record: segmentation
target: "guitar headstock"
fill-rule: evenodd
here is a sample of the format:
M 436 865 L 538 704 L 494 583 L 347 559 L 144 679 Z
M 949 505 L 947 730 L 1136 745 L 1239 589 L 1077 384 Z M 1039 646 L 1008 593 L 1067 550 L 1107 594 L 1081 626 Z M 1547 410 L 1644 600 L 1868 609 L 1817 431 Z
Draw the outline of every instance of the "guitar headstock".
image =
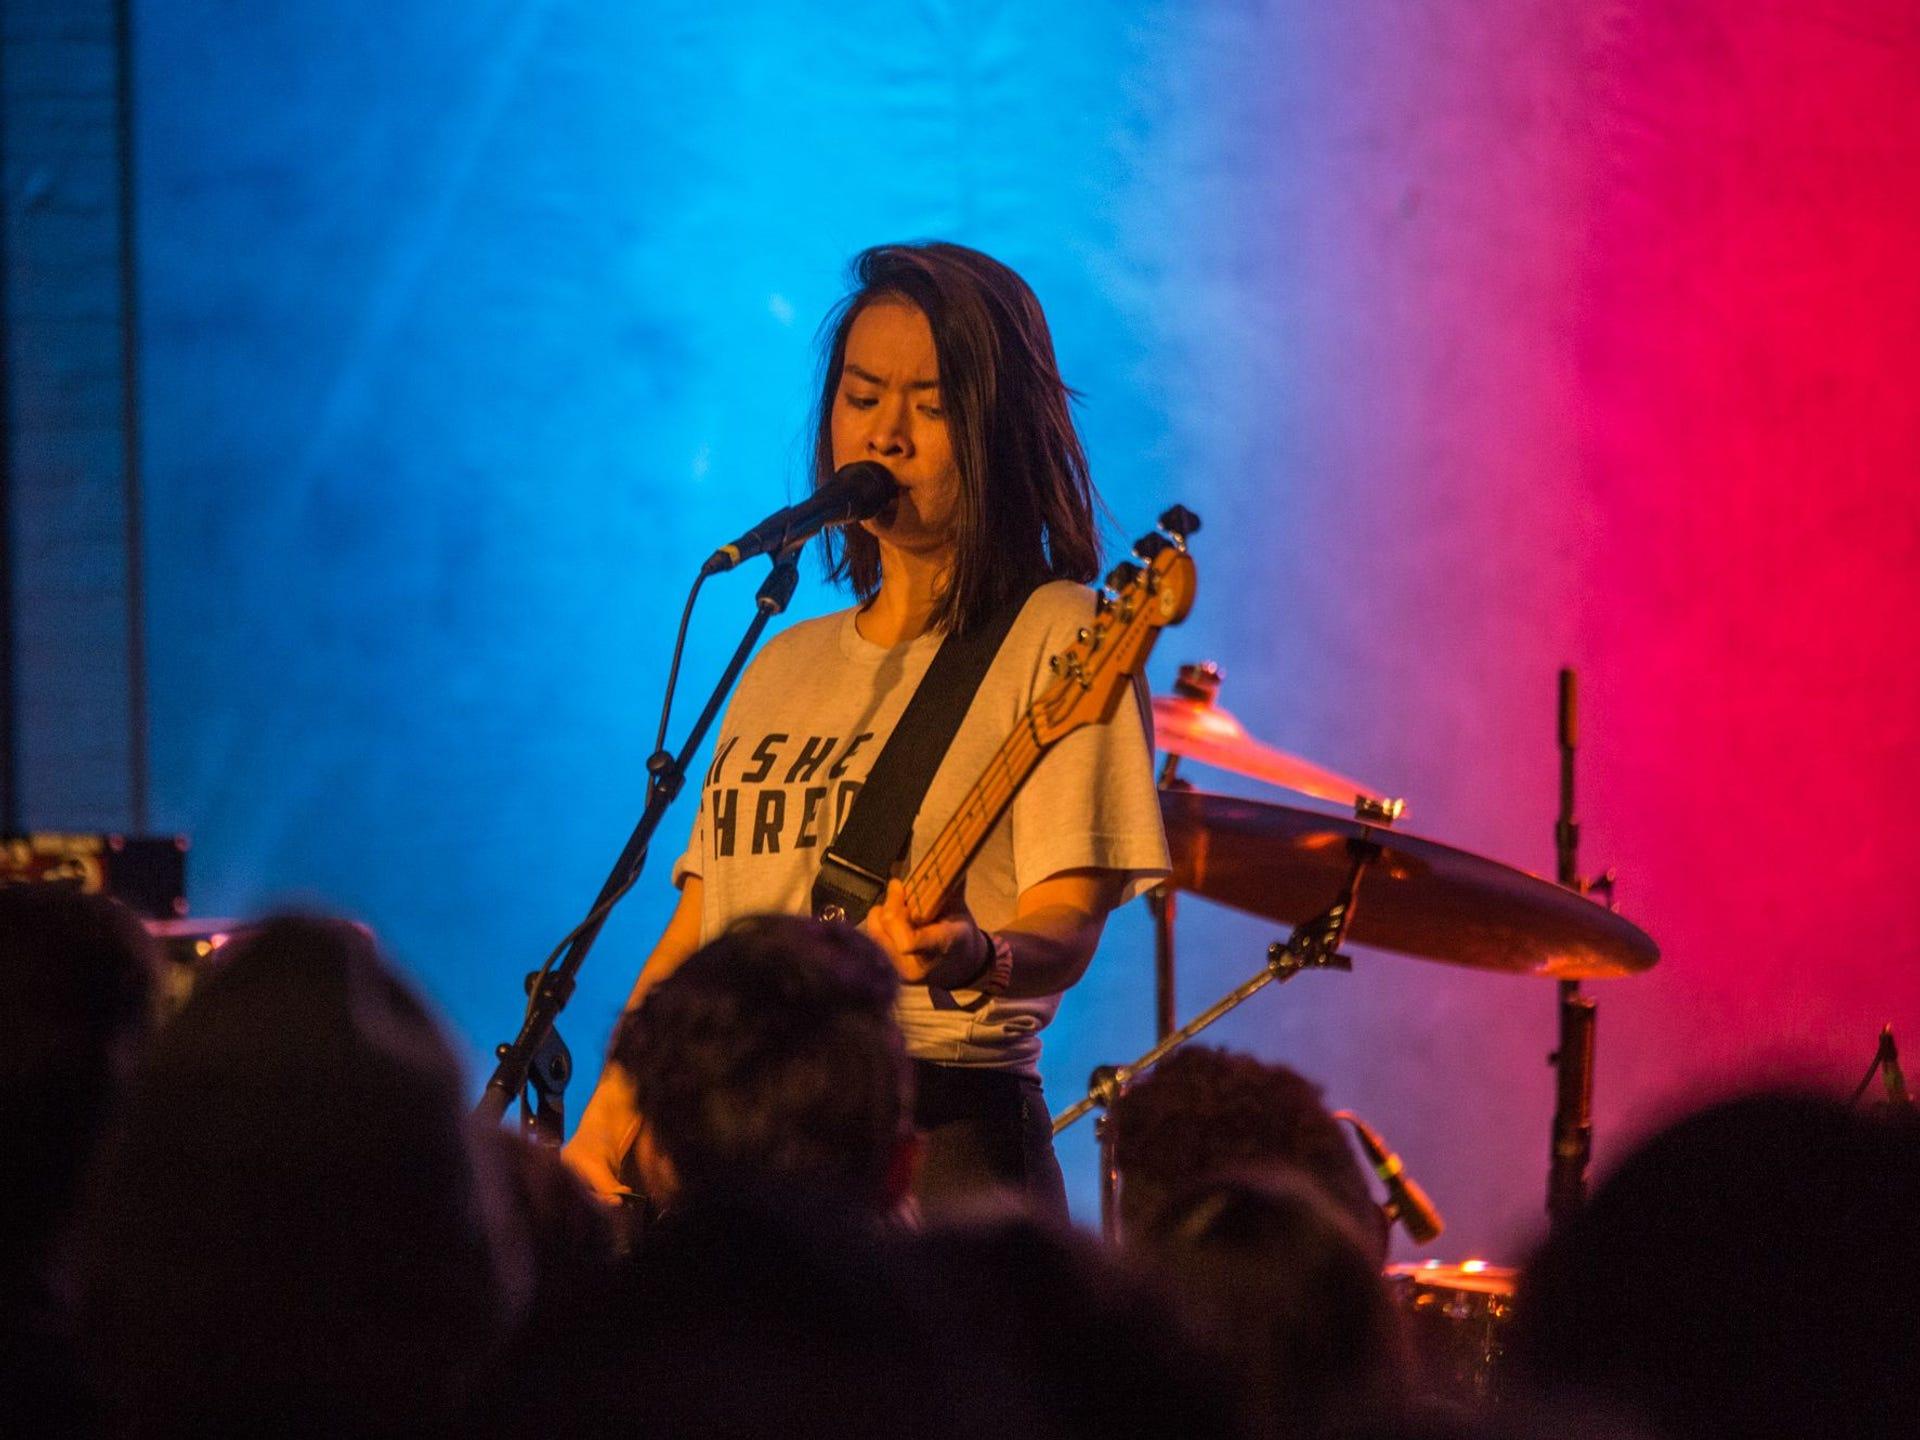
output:
M 1045 745 L 1082 726 L 1108 718 L 1145 660 L 1161 628 L 1179 623 L 1190 613 L 1198 577 L 1185 540 L 1200 528 L 1199 516 L 1177 504 L 1160 516 L 1158 527 L 1135 543 L 1132 560 L 1120 563 L 1106 577 L 1094 623 L 1080 630 L 1073 645 L 1049 662 L 1057 678 L 1036 701 L 1032 711 L 1038 741 Z

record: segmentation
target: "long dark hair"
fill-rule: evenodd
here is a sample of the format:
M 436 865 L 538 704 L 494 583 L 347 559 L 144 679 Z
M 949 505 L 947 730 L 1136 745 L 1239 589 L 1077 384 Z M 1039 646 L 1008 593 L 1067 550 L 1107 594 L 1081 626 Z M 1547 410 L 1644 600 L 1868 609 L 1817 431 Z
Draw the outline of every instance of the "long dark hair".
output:
M 954 570 L 931 619 L 935 628 L 964 633 L 1005 604 L 1051 578 L 1091 582 L 1100 566 L 1093 491 L 1085 454 L 1070 413 L 1071 392 L 1059 375 L 1049 328 L 1034 292 L 1014 271 L 983 253 L 946 241 L 879 245 L 861 252 L 849 267 L 854 288 L 822 325 L 828 334 L 816 424 L 814 485 L 833 475 L 831 423 L 850 327 L 864 308 L 879 301 L 902 300 L 923 312 L 930 324 L 940 371 L 941 397 L 959 477 Z M 854 526 L 823 532 L 830 579 L 847 581 L 862 602 L 874 595 L 881 576 L 876 539 Z

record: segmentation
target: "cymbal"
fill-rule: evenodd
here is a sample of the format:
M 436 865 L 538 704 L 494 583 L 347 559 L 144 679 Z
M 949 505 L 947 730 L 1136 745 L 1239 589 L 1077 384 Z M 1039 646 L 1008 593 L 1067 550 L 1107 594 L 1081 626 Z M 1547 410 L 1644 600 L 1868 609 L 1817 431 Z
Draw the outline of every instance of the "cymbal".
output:
M 1177 694 L 1152 697 L 1156 745 L 1163 751 L 1351 808 L 1358 797 L 1380 797 L 1384 792 L 1254 739 L 1231 712 L 1208 699 Z
M 1277 804 L 1172 787 L 1159 792 L 1179 889 L 1291 926 L 1313 919 L 1338 899 L 1351 867 L 1348 841 L 1368 841 L 1382 849 L 1362 877 L 1348 938 L 1352 943 L 1479 969 L 1565 980 L 1619 977 L 1643 972 L 1658 962 L 1659 949 L 1646 933 L 1599 903 L 1546 879 L 1466 851 L 1378 825 Z

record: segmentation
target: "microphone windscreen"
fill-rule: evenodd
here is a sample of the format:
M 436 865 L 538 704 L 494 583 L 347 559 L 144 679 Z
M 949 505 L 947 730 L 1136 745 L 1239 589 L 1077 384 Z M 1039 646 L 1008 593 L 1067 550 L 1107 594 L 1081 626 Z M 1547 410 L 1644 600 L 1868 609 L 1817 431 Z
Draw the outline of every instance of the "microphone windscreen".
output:
M 858 461 L 839 468 L 829 483 L 843 494 L 851 519 L 865 519 L 877 514 L 898 492 L 899 484 L 886 466 L 874 461 Z

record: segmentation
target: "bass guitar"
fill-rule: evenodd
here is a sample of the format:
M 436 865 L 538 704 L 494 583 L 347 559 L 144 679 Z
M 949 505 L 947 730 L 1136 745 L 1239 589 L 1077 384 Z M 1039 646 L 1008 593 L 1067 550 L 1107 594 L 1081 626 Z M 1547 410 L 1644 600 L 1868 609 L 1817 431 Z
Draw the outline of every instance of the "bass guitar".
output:
M 1161 515 L 1156 529 L 1135 543 L 1130 559 L 1107 574 L 1093 622 L 1080 630 L 1072 646 L 1049 661 L 1054 677 L 1030 706 L 903 882 L 908 915 L 918 925 L 942 915 L 973 857 L 1048 749 L 1073 730 L 1108 720 L 1132 686 L 1162 629 L 1181 622 L 1192 608 L 1197 574 L 1186 541 L 1200 526 L 1199 516 L 1177 504 Z M 839 913 L 822 913 L 821 918 L 859 921 L 862 917 L 835 906 Z

